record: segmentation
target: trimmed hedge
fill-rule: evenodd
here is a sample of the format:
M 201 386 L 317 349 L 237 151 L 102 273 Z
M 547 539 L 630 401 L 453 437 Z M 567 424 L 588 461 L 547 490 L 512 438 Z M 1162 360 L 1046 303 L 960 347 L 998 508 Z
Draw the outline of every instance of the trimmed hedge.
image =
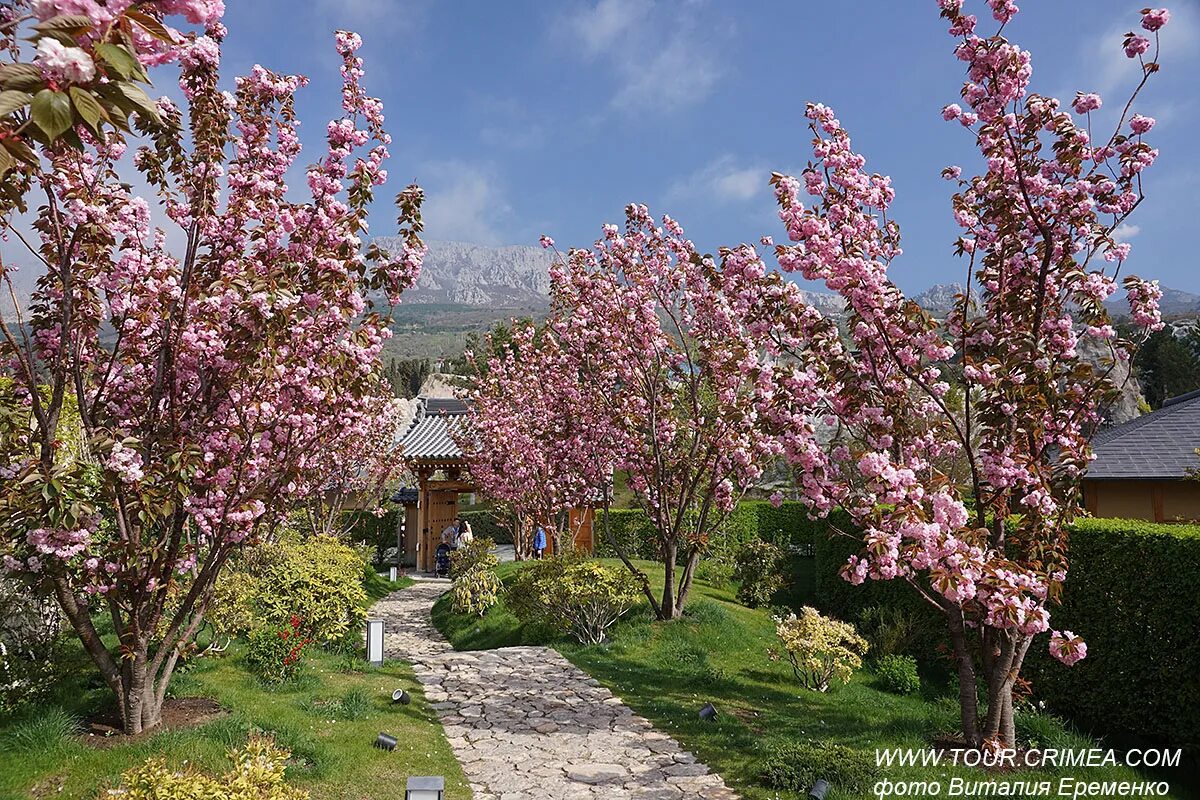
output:
M 1088 644 L 1087 657 L 1068 669 L 1050 658 L 1045 643 L 1040 640 L 1030 652 L 1026 674 L 1032 681 L 1036 693 L 1057 711 L 1090 728 L 1168 742 L 1193 749 L 1200 748 L 1200 580 L 1200 526 L 1167 525 L 1125 520 L 1091 519 L 1078 522 L 1070 536 L 1070 565 L 1062 605 L 1051 613 L 1055 629 L 1068 629 L 1082 636 Z
M 369 510 L 348 511 L 344 513 L 344 518 L 348 525 L 348 537 L 350 541 L 364 543 L 371 548 L 371 563 L 376 567 L 382 567 L 385 550 L 397 547 L 397 527 L 403 514 L 402 509 L 392 508 L 380 516 Z
M 747 500 L 738 504 L 730 516 L 723 532 L 712 537 L 709 556 L 731 560 L 744 544 L 755 539 L 763 539 L 779 546 L 786 551 L 796 551 L 808 555 L 817 535 L 825 529 L 825 522 L 809 520 L 805 506 L 798 502 L 785 502 L 777 509 L 767 501 Z M 657 537 L 644 511 L 640 509 L 613 509 L 608 512 L 615 537 L 632 557 L 656 561 L 660 555 Z M 604 512 L 600 511 L 597 515 L 594 539 L 596 554 L 602 557 L 615 557 L 616 553 L 604 535 Z
M 1070 567 L 1061 606 L 1051 609 L 1054 629 L 1070 630 L 1084 638 L 1088 645 L 1087 658 L 1067 668 L 1049 656 L 1047 636 L 1039 637 L 1029 652 L 1023 674 L 1032 684 L 1035 696 L 1083 727 L 1191 748 L 1200 748 L 1200 630 L 1200 526 L 1157 524 L 1131 520 L 1085 519 L 1075 524 L 1070 539 Z M 925 635 L 916 648 L 918 656 L 929 660 L 938 641 L 949 641 L 941 618 L 903 581 L 867 581 L 857 587 L 841 579 L 839 570 L 862 545 L 855 537 L 819 534 L 815 543 L 815 605 L 823 612 L 855 622 L 867 607 L 884 606 L 915 615 Z M 833 516 L 833 523 L 850 533 L 844 517 Z
M 474 539 L 486 538 L 491 539 L 498 544 L 513 544 L 513 532 L 506 526 L 498 522 L 492 510 L 461 511 L 459 515 L 464 521 L 470 522 Z

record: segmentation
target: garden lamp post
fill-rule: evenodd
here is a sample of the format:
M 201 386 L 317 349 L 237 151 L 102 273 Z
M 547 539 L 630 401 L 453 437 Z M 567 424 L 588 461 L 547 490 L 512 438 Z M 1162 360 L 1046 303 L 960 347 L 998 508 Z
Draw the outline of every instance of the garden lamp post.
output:
M 370 664 L 377 666 L 382 666 L 384 659 L 384 629 L 382 620 L 367 620 L 367 659 Z
M 443 800 L 444 794 L 444 777 L 411 777 L 407 780 L 405 800 Z

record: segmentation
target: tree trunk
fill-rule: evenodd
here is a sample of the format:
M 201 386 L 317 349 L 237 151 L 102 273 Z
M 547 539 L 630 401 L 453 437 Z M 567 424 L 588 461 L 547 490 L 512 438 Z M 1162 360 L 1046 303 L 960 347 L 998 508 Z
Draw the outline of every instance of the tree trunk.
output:
M 673 540 L 664 543 L 663 551 L 664 577 L 664 586 L 660 605 L 657 616 L 659 620 L 670 620 L 677 619 L 682 612 L 676 601 L 675 588 L 675 562 L 677 554 L 677 544 Z
M 957 667 L 957 673 L 959 681 L 959 697 L 962 732 L 967 745 L 976 748 L 980 743 L 978 715 L 978 698 L 976 688 L 976 673 L 973 659 L 960 609 L 952 608 L 946 610 Z
M 681 615 L 685 607 L 693 583 L 693 579 L 701 557 L 700 551 L 693 546 L 688 555 L 688 560 L 680 577 L 678 590 L 676 594 L 677 599 L 676 603 L 677 615 Z

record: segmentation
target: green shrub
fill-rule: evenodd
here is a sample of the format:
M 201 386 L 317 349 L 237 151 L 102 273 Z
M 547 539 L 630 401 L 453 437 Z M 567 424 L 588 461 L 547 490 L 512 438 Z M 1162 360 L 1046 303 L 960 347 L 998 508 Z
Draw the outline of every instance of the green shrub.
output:
M 874 605 L 863 609 L 858 614 L 856 623 L 859 631 L 867 640 L 873 657 L 880 658 L 885 656 L 911 654 L 917 644 L 919 636 L 918 619 L 911 611 L 898 607 Z
M 246 664 L 254 674 L 267 684 L 281 684 L 293 682 L 299 673 L 304 650 L 312 641 L 305 632 L 302 619 L 294 616 L 288 624 L 277 629 L 265 628 L 257 629 L 250 635 L 245 657 Z
M 915 658 L 906 655 L 888 654 L 881 657 L 876 664 L 874 671 L 879 682 L 886 691 L 903 695 L 919 692 L 921 686 Z
M 873 754 L 841 745 L 814 741 L 789 741 L 770 746 L 759 772 L 760 782 L 768 788 L 796 792 L 807 792 L 818 779 L 825 779 L 840 793 L 846 795 L 868 793 L 878 774 Z
M 60 707 L 29 709 L 29 716 L 8 727 L 0 738 L 0 753 L 19 754 L 39 752 L 43 753 L 60 751 L 73 743 L 80 730 L 79 721 Z
M 769 605 L 771 599 L 784 585 L 781 569 L 784 555 L 781 549 L 775 545 L 762 540 L 754 540 L 746 543 L 737 554 L 733 577 L 738 584 L 737 597 L 740 602 L 752 608 Z
M 0 568 L 0 712 L 11 713 L 23 706 L 36 704 L 52 687 L 56 679 L 56 664 L 60 659 L 62 647 L 59 638 L 61 627 L 61 614 L 53 598 L 16 578 L 5 576 Z
M 1030 650 L 1024 675 L 1031 681 L 1036 696 L 1056 712 L 1089 729 L 1128 734 L 1195 748 L 1200 746 L 1200 679 L 1200 602 L 1200 526 L 1155 524 L 1129 520 L 1085 519 L 1074 524 L 1069 543 L 1069 570 L 1060 607 L 1051 610 L 1054 629 L 1074 631 L 1088 642 L 1087 658 L 1068 668 L 1049 657 L 1044 637 Z
M 699 580 L 706 582 L 713 588 L 722 589 L 727 587 L 733 582 L 734 566 L 723 558 L 712 558 L 701 561 L 696 570 L 695 577 Z
M 344 511 L 342 529 L 347 531 L 346 538 L 349 542 L 360 543 L 368 548 L 370 563 L 377 568 L 398 564 L 390 559 L 387 564 L 384 557 L 386 552 L 397 547 L 397 531 L 403 512 L 400 508 L 393 508 L 380 515 L 368 510 Z M 403 558 L 403 553 L 398 553 L 399 560 Z
M 497 558 L 490 552 L 497 546 L 491 538 L 475 537 L 471 543 L 454 551 L 450 555 L 450 574 L 451 578 L 478 568 L 494 570 L 498 563 Z
M 582 644 L 597 644 L 605 641 L 607 629 L 630 609 L 638 597 L 639 591 L 635 578 L 625 569 L 610 567 L 577 554 L 562 554 L 538 561 L 519 572 L 510 590 L 509 607 L 521 620 L 547 625 L 569 635 Z
M 292 753 L 275 745 L 270 739 L 251 738 L 243 750 L 229 753 L 235 764 L 232 771 L 220 778 L 209 777 L 190 767 L 181 770 L 170 768 L 164 758 L 152 758 L 143 765 L 123 773 L 120 787 L 107 791 L 106 797 L 123 800 L 304 800 L 309 797 L 308 792 L 285 784 L 284 772 Z
M 330 645 L 358 635 L 365 623 L 368 598 L 363 584 L 364 558 L 359 552 L 333 537 L 317 536 L 304 541 L 289 537 L 254 550 L 239 562 L 238 566 L 218 579 L 209 618 L 221 633 L 228 635 L 251 635 L 260 630 L 279 631 L 296 616 L 302 620 L 306 637 L 321 645 Z

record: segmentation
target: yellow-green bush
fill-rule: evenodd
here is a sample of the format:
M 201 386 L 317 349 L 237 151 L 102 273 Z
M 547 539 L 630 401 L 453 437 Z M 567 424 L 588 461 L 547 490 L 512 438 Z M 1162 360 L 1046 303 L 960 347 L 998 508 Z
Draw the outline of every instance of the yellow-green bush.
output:
M 365 624 L 367 597 L 362 582 L 364 559 L 360 553 L 333 537 L 317 536 L 301 542 L 285 541 L 268 548 L 254 603 L 261 620 L 268 625 L 279 627 L 287 623 L 294 616 L 301 617 L 304 632 L 318 644 L 337 642 Z
M 632 607 L 639 593 L 636 581 L 626 569 L 611 567 L 575 554 L 564 554 L 541 560 L 521 570 L 510 589 L 508 605 L 519 618 L 547 625 L 568 634 L 581 643 L 597 644 L 605 641 L 607 629 Z
M 454 612 L 462 614 L 470 614 L 481 617 L 493 606 L 497 603 L 502 586 L 501 582 L 495 571 L 495 558 L 491 557 L 493 562 L 490 566 L 480 565 L 459 574 L 453 581 L 451 594 Z
M 862 658 L 868 650 L 868 644 L 851 624 L 823 616 L 813 608 L 805 606 L 799 614 L 777 619 L 777 634 L 798 681 L 809 690 L 826 692 L 834 682 L 847 683 L 855 670 L 862 666 Z
M 286 785 L 284 777 L 285 768 L 290 752 L 277 746 L 267 738 L 252 738 L 242 750 L 229 753 L 235 768 L 220 778 L 213 778 L 190 768 L 182 770 L 172 770 L 162 758 L 154 758 L 123 774 L 120 787 L 105 792 L 104 798 L 125 800 L 307 800 L 308 792 Z

